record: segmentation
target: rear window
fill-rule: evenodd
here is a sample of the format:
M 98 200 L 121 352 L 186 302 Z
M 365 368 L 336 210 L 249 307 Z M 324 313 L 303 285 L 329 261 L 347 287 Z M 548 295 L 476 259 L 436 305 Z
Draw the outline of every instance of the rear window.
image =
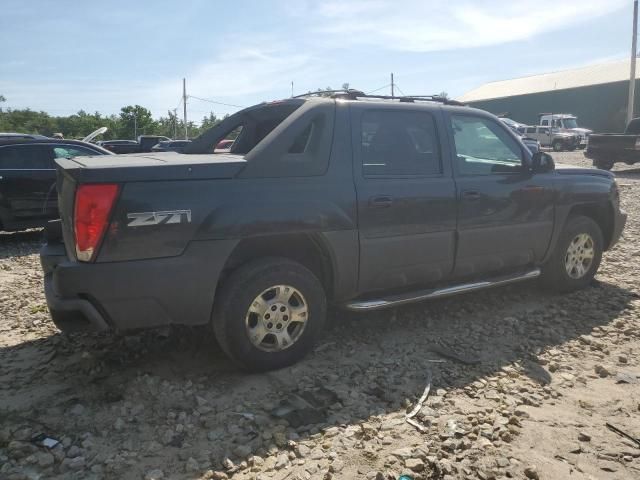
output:
M 51 147 L 46 145 L 15 145 L 13 146 L 0 147 L 0 169 L 31 169 L 35 170 L 54 169 L 53 154 Z

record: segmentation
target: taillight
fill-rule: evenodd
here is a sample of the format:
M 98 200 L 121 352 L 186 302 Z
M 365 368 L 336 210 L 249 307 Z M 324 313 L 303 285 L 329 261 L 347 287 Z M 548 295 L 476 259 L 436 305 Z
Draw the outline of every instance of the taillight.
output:
M 75 197 L 74 220 L 76 255 L 79 261 L 91 261 L 100 243 L 108 225 L 110 213 L 117 195 L 119 187 L 115 184 L 87 184 L 78 186 Z

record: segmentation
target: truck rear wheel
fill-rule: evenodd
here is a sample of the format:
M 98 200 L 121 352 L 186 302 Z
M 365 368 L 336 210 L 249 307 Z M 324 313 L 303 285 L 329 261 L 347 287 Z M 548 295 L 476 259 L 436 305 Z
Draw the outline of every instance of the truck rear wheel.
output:
M 591 282 L 597 271 L 602 257 L 603 247 L 603 237 L 601 229 L 595 221 L 585 216 L 573 216 L 568 219 L 554 252 L 549 260 L 542 269 L 542 282 L 553 291 L 568 292 L 583 288 Z
M 612 169 L 614 165 L 614 162 L 610 160 L 605 160 L 599 159 L 601 160 L 596 160 L 594 161 L 594 165 L 599 169 L 607 170 L 608 171 Z
M 310 351 L 323 329 L 326 317 L 326 297 L 322 284 L 312 272 L 300 264 L 284 258 L 266 258 L 242 266 L 228 277 L 217 294 L 212 315 L 212 324 L 215 335 L 224 352 L 243 368 L 250 371 L 265 371 L 285 367 L 298 361 Z
M 557 140 L 552 143 L 552 147 L 553 151 L 557 152 L 561 152 L 563 150 L 564 146 L 562 141 L 558 140 Z

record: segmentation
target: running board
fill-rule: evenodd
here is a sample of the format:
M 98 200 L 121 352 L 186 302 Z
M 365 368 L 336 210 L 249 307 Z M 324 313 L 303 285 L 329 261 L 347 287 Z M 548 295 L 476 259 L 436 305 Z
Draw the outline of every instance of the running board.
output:
M 540 276 L 540 269 L 535 269 L 524 273 L 514 274 L 506 276 L 497 277 L 491 280 L 462 284 L 444 288 L 423 290 L 405 293 L 378 299 L 354 301 L 345 304 L 346 308 L 353 311 L 366 311 L 375 310 L 399 306 L 420 301 L 444 297 L 469 292 L 486 288 L 500 286 L 521 281 L 532 279 Z

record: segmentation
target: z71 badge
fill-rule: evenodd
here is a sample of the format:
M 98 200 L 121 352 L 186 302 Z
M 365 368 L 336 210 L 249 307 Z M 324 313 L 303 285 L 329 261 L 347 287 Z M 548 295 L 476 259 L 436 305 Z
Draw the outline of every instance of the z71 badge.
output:
M 187 223 L 191 223 L 191 210 L 176 210 L 172 211 L 147 212 L 133 213 L 128 213 L 126 217 L 130 220 L 127 225 L 129 227 L 152 226 L 157 225 L 172 224 Z

